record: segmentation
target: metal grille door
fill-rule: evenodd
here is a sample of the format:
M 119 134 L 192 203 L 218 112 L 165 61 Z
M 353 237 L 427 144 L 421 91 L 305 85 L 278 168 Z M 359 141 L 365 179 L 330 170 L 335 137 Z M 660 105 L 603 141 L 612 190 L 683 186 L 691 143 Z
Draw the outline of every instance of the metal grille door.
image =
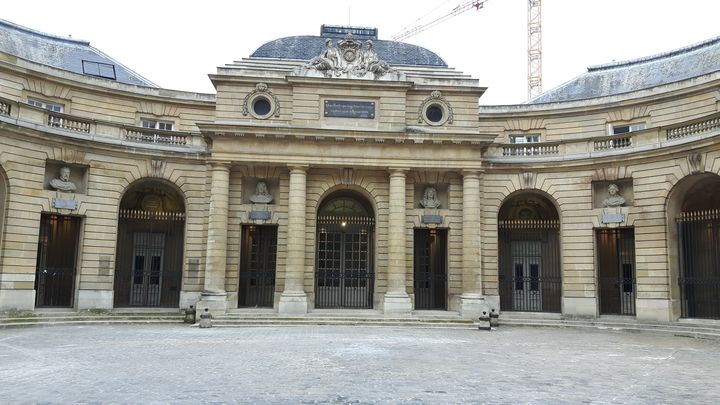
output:
M 274 299 L 276 268 L 277 234 L 277 226 L 251 226 L 243 226 L 241 263 L 240 274 L 239 306 L 248 307 L 272 307 Z
M 414 283 L 415 309 L 428 309 L 445 310 L 447 306 L 447 229 L 415 229 L 414 234 Z
M 133 266 L 130 287 L 130 305 L 135 306 L 159 306 L 160 302 L 160 298 L 163 262 L 165 243 L 165 235 L 161 233 L 136 232 L 133 237 L 134 241 L 133 246 Z
M 622 228 L 618 229 L 597 229 L 598 280 L 600 296 L 600 314 L 635 315 L 635 261 L 634 232 L 632 228 Z
M 374 220 L 369 218 L 319 217 L 318 222 L 316 263 L 316 308 L 372 308 L 372 301 L 374 278 L 372 259 L 372 236 Z
M 59 215 L 43 214 L 41 219 L 35 282 L 36 296 L 36 307 L 71 307 L 73 303 L 77 249 L 80 229 L 80 217 L 65 216 Z
M 508 311 L 560 312 L 561 304 L 561 282 L 559 252 L 559 222 L 555 220 L 499 220 L 499 283 L 501 308 Z
M 682 317 L 720 319 L 720 209 L 709 210 L 689 212 L 683 212 L 678 220 L 678 232 L 680 239 L 680 261 L 681 265 L 679 281 L 681 289 Z
M 136 210 L 120 210 L 114 292 L 114 303 L 116 307 L 131 306 L 144 306 L 177 307 L 179 303 L 180 288 L 182 280 L 184 213 L 152 212 Z

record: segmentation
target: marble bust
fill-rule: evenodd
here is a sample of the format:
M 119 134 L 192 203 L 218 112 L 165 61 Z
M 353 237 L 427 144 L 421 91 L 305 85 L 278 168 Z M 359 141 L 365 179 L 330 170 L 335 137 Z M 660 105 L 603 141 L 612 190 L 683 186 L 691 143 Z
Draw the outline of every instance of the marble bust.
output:
M 621 206 L 625 204 L 625 198 L 618 194 L 619 188 L 615 183 L 608 185 L 608 192 L 609 196 L 603 202 L 604 207 L 617 207 Z
M 424 208 L 440 208 L 441 203 L 437 196 L 437 190 L 433 187 L 427 187 L 424 191 L 423 197 L 420 202 L 421 206 Z
M 256 185 L 256 189 L 254 194 L 249 197 L 249 199 L 252 203 L 263 204 L 267 204 L 272 202 L 273 198 L 269 192 L 266 183 L 263 181 L 259 181 Z
M 54 189 L 59 191 L 68 192 L 75 192 L 77 188 L 75 184 L 70 180 L 70 176 L 71 170 L 69 167 L 65 166 L 60 169 L 59 173 L 59 177 L 51 180 L 49 185 Z

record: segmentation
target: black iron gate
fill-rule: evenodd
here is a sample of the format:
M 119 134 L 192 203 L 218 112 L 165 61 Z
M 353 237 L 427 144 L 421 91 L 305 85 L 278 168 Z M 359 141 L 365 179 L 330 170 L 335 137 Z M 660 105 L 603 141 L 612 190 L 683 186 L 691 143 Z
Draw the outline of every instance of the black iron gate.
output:
M 79 217 L 49 214 L 42 214 L 41 218 L 35 281 L 36 299 L 35 306 L 40 307 L 72 307 L 73 301 L 76 267 L 76 260 L 81 218 Z
M 277 234 L 277 226 L 261 226 L 250 225 L 243 226 L 239 291 L 238 302 L 238 307 L 272 307 L 274 299 L 276 268 Z
M 414 234 L 414 283 L 415 309 L 430 309 L 445 310 L 447 306 L 447 229 L 415 229 Z
M 116 307 L 136 306 L 159 307 L 178 307 L 182 277 L 183 242 L 184 228 L 184 214 L 176 212 L 153 212 L 138 210 L 120 210 L 116 266 L 114 303 Z
M 374 281 L 375 275 L 373 271 L 373 255 L 372 251 L 373 241 L 374 219 L 364 217 L 318 216 L 317 233 L 316 270 L 316 308 L 372 308 Z
M 681 305 L 682 317 L 720 319 L 720 209 L 707 210 L 681 213 L 678 223 L 678 229 L 680 252 L 680 271 Z
M 635 261 L 634 232 L 632 228 L 619 228 L 617 229 L 600 229 L 596 230 L 597 243 L 598 275 L 600 310 L 601 314 L 635 315 L 635 282 Z
M 559 220 L 521 220 L 499 220 L 499 284 L 501 309 L 511 311 L 546 312 L 561 312 L 561 282 L 559 248 Z

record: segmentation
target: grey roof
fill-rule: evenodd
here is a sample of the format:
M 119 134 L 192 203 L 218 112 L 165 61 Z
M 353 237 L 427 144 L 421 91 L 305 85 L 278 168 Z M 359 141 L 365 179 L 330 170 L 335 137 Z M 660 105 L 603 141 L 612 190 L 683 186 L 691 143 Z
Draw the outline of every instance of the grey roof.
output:
M 158 87 L 157 85 L 113 59 L 94 47 L 87 41 L 65 38 L 51 35 L 37 31 L 0 19 L 0 51 L 37 63 L 46 65 L 84 75 L 83 68 L 83 61 L 94 62 L 114 65 L 116 81 L 124 83 L 152 87 Z
M 587 72 L 575 78 L 528 101 L 529 104 L 547 103 L 586 99 L 620 94 L 649 88 L 701 76 L 715 72 L 720 71 L 720 36 L 706 41 L 672 51 L 637 59 L 594 66 L 589 67 Z
M 258 48 L 250 57 L 304 60 L 309 60 L 319 55 L 325 47 L 325 38 L 341 39 L 345 34 L 339 31 L 346 30 L 354 33 L 356 39 L 362 41 L 373 38 L 373 47 L 377 53 L 379 58 L 392 65 L 406 65 L 447 67 L 445 61 L 433 52 L 422 47 L 402 42 L 383 40 L 378 40 L 372 36 L 366 37 L 356 33 L 363 31 L 374 30 L 373 28 L 336 26 L 323 26 L 320 36 L 294 36 L 277 39 L 266 43 Z M 329 32 L 329 27 L 334 32 Z

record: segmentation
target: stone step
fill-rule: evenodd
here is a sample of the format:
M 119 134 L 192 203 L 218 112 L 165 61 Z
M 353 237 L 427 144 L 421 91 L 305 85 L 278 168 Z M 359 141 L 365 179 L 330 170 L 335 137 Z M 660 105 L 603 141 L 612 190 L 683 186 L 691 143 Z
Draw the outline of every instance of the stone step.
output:
M 678 336 L 701 338 L 720 339 L 720 328 L 713 325 L 690 326 L 674 323 L 656 323 L 658 324 L 623 321 L 625 322 L 592 320 L 563 320 L 541 319 L 505 319 L 501 316 L 500 321 L 500 327 L 507 326 L 538 327 L 563 327 L 587 329 L 606 329 L 635 332 L 645 332 L 667 334 Z
M 211 322 L 213 327 L 230 327 L 271 326 L 363 326 L 386 327 L 403 327 L 436 328 L 471 329 L 475 329 L 478 327 L 471 322 L 457 323 L 459 322 L 433 322 L 411 321 L 375 320 L 361 320 L 323 319 L 296 318 L 292 319 L 235 319 L 231 320 L 225 319 L 215 319 Z
M 15 322 L 6 322 L 0 321 L 0 329 L 20 327 L 36 327 L 68 325 L 108 324 L 175 324 L 184 322 L 182 318 L 169 318 L 165 319 L 151 318 L 137 318 L 133 319 L 119 317 L 113 318 L 89 318 L 58 318 L 40 322 L 36 319 L 29 319 L 19 320 Z

